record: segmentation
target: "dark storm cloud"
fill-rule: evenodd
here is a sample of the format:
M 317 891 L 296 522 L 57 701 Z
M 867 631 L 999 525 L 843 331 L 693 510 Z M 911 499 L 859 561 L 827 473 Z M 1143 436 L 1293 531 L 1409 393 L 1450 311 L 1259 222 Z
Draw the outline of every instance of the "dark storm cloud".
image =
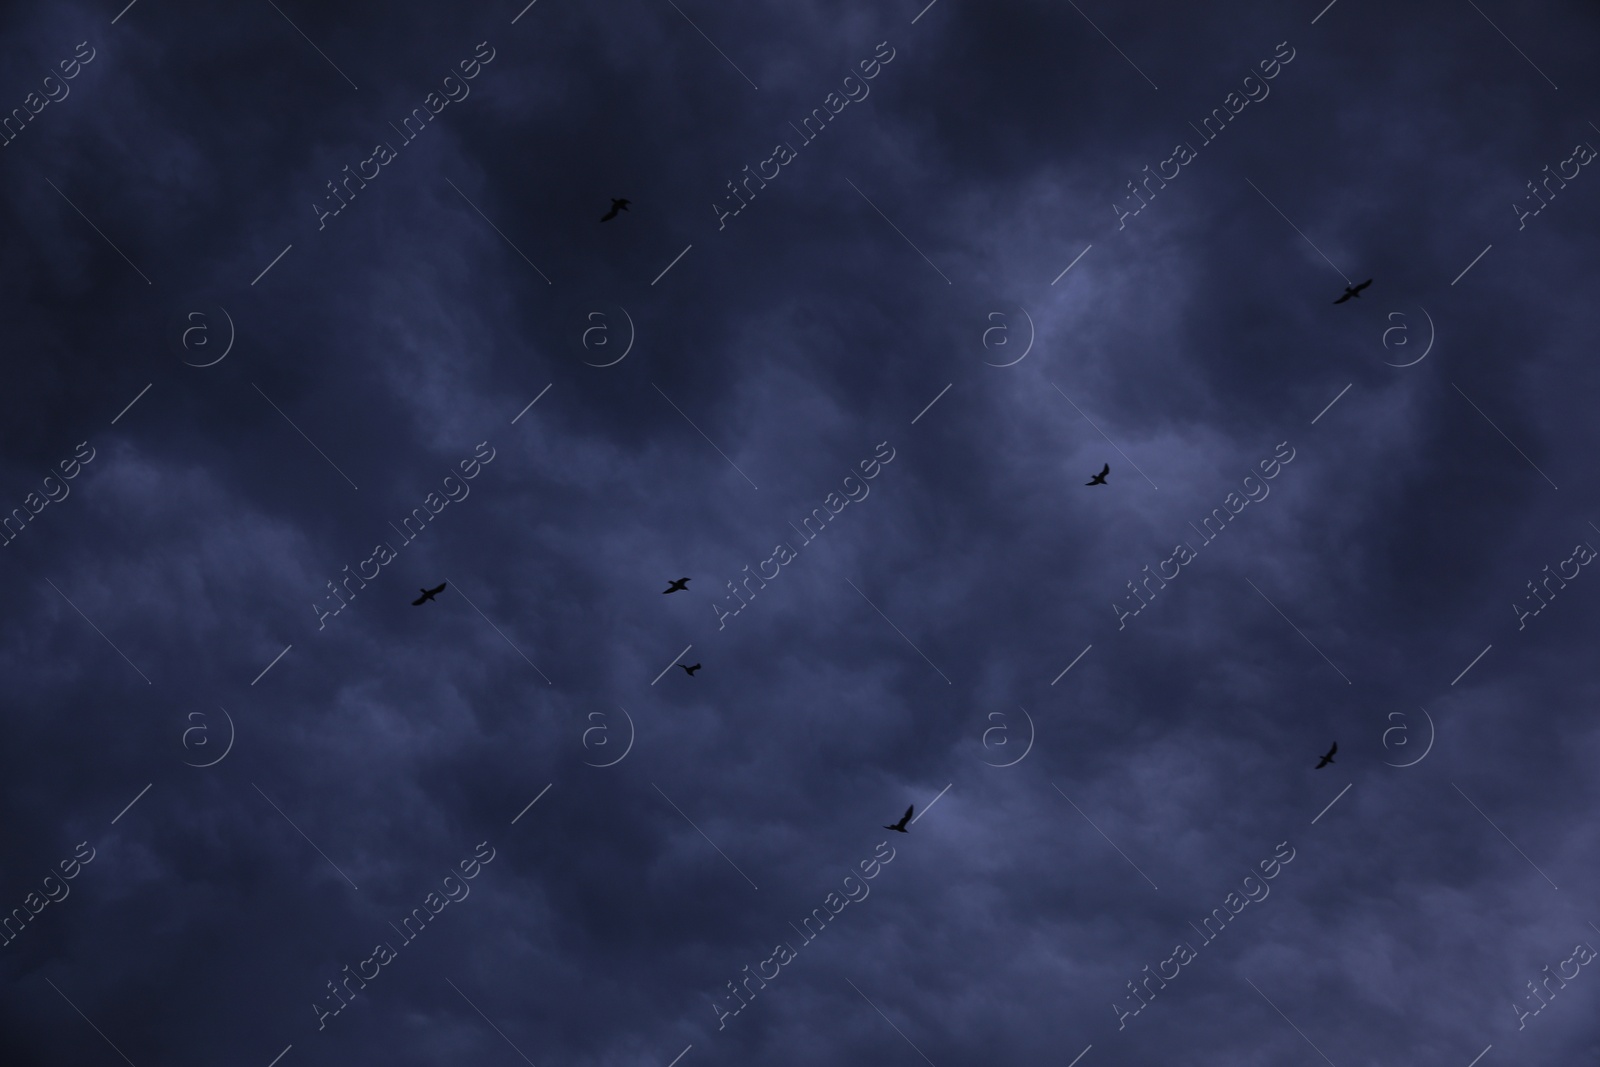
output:
M 1580 6 L 1150 5 L 721 8 L 697 4 L 213 7 L 139 3 L 11 8 L 0 23 L 1 102 L 32 114 L 3 149 L 8 351 L 0 506 L 8 510 L 7 714 L 2 1046 L 9 1062 L 435 1062 L 443 1058 L 620 1065 L 843 1060 L 1271 1063 L 1321 1052 L 1332 1061 L 1573 1062 L 1598 1044 L 1587 968 L 1560 988 L 1545 976 L 1600 934 L 1580 901 L 1593 874 L 1588 573 L 1559 567 L 1599 534 L 1589 503 L 1592 175 L 1538 182 L 1599 134 L 1583 111 L 1594 15 Z M 1283 841 L 1295 858 L 1209 942 L 1195 928 L 1218 909 Z M 859 901 L 827 904 L 886 837 L 896 852 Z M 481 846 L 495 855 L 446 906 L 444 880 Z M 43 79 L 86 40 L 95 52 L 62 94 Z M 1177 978 L 1143 984 L 1182 940 L 1195 950 Z M 1244 480 L 1280 447 L 1294 456 L 1261 491 Z M 784 941 L 794 957 L 746 986 Z M 917 805 L 906 837 L 879 828 Z M 80 441 L 95 457 L 63 480 Z

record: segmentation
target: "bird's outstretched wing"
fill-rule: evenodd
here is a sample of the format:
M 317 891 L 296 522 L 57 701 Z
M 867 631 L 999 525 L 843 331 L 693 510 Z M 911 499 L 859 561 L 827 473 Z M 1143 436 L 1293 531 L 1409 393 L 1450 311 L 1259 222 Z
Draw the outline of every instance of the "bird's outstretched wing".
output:
M 601 217 L 600 221 L 608 221 L 615 217 L 618 213 L 618 209 L 614 207 Z
M 1109 474 L 1109 465 L 1110 464 L 1106 463 L 1101 471 L 1098 476 L 1104 478 Z
M 420 606 L 426 602 L 428 598 L 427 596 L 423 596 L 411 602 L 413 606 Z
M 447 583 L 442 583 L 435 588 L 427 591 L 432 595 L 436 595 L 446 589 Z
M 909 821 L 914 809 L 914 806 L 910 806 L 902 817 L 900 823 L 902 826 Z
M 1372 284 L 1373 279 L 1369 279 L 1354 287 L 1354 291 L 1359 293 Z
M 1330 749 L 1328 755 L 1331 757 L 1337 753 L 1337 744 L 1335 741 Z
M 1347 292 L 1332 303 L 1337 304 L 1341 304 L 1347 301 L 1351 298 L 1352 294 L 1351 292 Z

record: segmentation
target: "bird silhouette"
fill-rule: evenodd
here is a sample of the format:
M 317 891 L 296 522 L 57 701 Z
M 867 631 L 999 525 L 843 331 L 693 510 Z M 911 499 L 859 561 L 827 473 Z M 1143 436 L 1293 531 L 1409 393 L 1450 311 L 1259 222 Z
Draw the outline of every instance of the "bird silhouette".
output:
M 434 599 L 437 594 L 445 590 L 447 583 L 442 583 L 434 589 L 421 588 L 422 596 L 412 602 L 414 606 L 420 606 L 426 602 Z
M 1330 749 L 1320 760 L 1316 767 L 1317 770 L 1330 763 L 1334 762 L 1333 757 L 1337 750 L 1337 743 L 1335 742 Z
M 906 825 L 912 814 L 914 807 L 909 807 L 897 824 L 891 825 L 885 825 L 884 828 L 898 831 L 907 834 Z
M 1359 298 L 1360 292 L 1372 284 L 1373 279 L 1369 279 L 1364 282 L 1354 286 L 1346 286 L 1344 294 L 1333 303 L 1340 304 L 1354 297 Z
M 1109 472 L 1109 465 L 1108 463 L 1103 466 L 1102 471 L 1095 475 L 1090 482 L 1084 483 L 1087 485 L 1102 485 L 1107 484 L 1106 477 Z
M 669 587 L 663 591 L 663 595 L 676 591 L 686 591 L 686 585 L 690 578 L 681 578 L 677 580 L 671 581 Z
M 678 666 L 685 670 L 688 675 L 692 677 L 695 671 L 699 670 L 702 665 L 698 663 L 692 666 L 684 665 L 680 663 Z
M 610 210 L 602 217 L 600 221 L 608 221 L 618 215 L 619 211 L 627 211 L 631 201 L 625 198 L 621 199 L 613 198 Z

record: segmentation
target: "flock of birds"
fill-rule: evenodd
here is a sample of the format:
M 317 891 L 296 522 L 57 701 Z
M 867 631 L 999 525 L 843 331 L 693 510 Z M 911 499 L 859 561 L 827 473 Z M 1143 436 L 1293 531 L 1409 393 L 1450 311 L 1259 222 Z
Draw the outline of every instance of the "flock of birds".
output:
M 1344 294 L 1333 303 L 1340 304 L 1352 298 L 1359 298 L 1360 292 L 1372 284 L 1372 278 L 1359 284 L 1346 286 Z M 432 600 L 448 586 L 442 582 L 434 589 L 420 588 L 421 596 L 411 603 L 415 606 L 420 606 Z M 599 221 L 608 221 L 618 215 L 620 211 L 627 211 L 631 200 L 613 198 L 610 210 Z M 1099 473 L 1094 474 L 1086 486 L 1106 485 L 1111 466 L 1106 462 Z M 691 578 L 683 577 L 669 582 L 668 588 L 662 591 L 663 595 L 686 590 Z M 913 813 L 913 807 L 909 807 L 898 823 L 883 828 L 908 833 L 906 826 Z M 1327 753 L 1321 757 L 1315 769 L 1319 769 L 1333 762 L 1337 747 L 1336 741 Z M 701 668 L 701 664 L 688 665 L 676 663 L 690 678 Z

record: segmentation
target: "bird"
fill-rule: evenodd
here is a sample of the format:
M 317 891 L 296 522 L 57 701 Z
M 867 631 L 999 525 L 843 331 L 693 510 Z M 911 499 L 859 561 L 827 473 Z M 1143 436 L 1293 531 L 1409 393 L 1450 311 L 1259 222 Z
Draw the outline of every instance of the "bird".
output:
M 1316 770 L 1330 763 L 1334 762 L 1333 757 L 1337 750 L 1337 743 L 1335 742 L 1327 753 L 1321 757 L 1320 761 L 1317 765 Z
M 692 666 L 684 665 L 680 663 L 678 666 L 685 670 L 688 675 L 692 677 L 695 671 L 699 670 L 702 665 L 698 663 Z
M 421 588 L 422 596 L 412 602 L 414 606 L 420 606 L 426 602 L 434 599 L 437 594 L 445 590 L 447 583 L 442 583 L 434 589 Z
M 1359 298 L 1360 292 L 1372 284 L 1373 279 L 1369 279 L 1364 282 L 1354 286 L 1346 286 L 1344 294 L 1333 303 L 1340 304 L 1348 300 L 1353 297 Z
M 907 834 L 906 825 L 912 814 L 915 806 L 909 807 L 897 824 L 891 825 L 885 825 L 884 828 L 898 831 Z
M 610 210 L 602 217 L 600 221 L 608 221 L 617 216 L 619 211 L 627 211 L 631 201 L 625 198 L 621 199 L 613 198 Z
M 1103 466 L 1102 471 L 1095 475 L 1090 482 L 1085 483 L 1085 485 L 1102 485 L 1107 484 L 1106 477 L 1109 472 L 1109 465 L 1108 463 Z
M 686 585 L 690 578 L 681 578 L 670 582 L 669 588 L 663 591 L 663 595 L 676 591 L 686 591 Z

